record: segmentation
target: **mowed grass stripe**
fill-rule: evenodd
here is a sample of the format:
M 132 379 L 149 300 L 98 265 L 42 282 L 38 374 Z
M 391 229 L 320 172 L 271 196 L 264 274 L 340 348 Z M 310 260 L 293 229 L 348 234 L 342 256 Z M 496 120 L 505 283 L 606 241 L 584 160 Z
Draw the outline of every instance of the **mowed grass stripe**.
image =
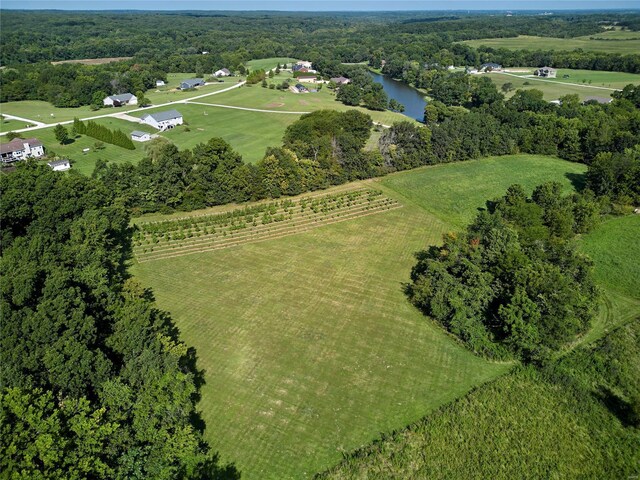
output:
M 137 264 L 132 269 L 142 283 L 153 288 L 160 307 L 170 311 L 186 342 L 198 350 L 198 367 L 205 369 L 205 381 L 199 406 L 207 425 L 206 435 L 224 461 L 234 461 L 246 479 L 308 478 L 340 460 L 342 453 L 367 444 L 381 433 L 398 429 L 509 369 L 510 365 L 489 363 L 471 354 L 409 304 L 402 291 L 415 260 L 415 252 L 440 242 L 443 232 L 460 228 L 488 198 L 500 196 L 511 183 L 521 183 L 528 189 L 545 180 L 561 180 L 569 190 L 585 167 L 548 157 L 518 156 L 425 168 L 386 177 L 380 181 L 356 182 L 352 186 L 380 188 L 384 195 L 401 203 L 403 208 L 314 229 L 295 235 L 214 251 Z

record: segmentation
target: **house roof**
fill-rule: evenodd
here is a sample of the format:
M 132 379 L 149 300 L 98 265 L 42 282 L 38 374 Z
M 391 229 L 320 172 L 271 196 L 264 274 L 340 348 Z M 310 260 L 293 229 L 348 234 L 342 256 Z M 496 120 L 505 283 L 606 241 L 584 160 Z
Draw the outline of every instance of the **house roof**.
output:
M 216 71 L 218 72 L 222 72 L 228 74 L 230 74 L 231 73 L 229 69 L 225 68 L 223 68 Z
M 124 94 L 114 95 L 106 97 L 114 101 L 122 102 L 125 101 L 130 101 L 133 97 L 134 99 L 134 95 L 130 93 L 126 93 Z
M 193 86 L 204 83 L 204 79 L 202 78 L 194 78 L 192 79 L 188 79 L 181 82 L 181 86 L 182 84 L 186 84 L 192 86 Z
M 348 78 L 341 76 L 339 77 L 334 77 L 329 80 L 333 81 L 335 83 L 344 83 L 344 82 L 349 80 Z
M 145 115 L 141 118 L 144 119 L 148 117 L 153 118 L 156 122 L 160 122 L 178 118 L 180 118 L 183 116 L 176 109 L 169 110 Z
M 138 130 L 134 130 L 131 134 L 131 136 L 140 137 L 147 135 L 151 135 L 147 132 L 139 131 Z
M 482 64 L 480 68 L 485 68 L 489 67 L 494 68 L 501 68 L 501 66 L 500 64 L 489 62 L 491 63 L 486 63 Z
M 43 146 L 42 142 L 35 138 L 24 139 L 16 138 L 11 141 L 7 143 L 0 144 L 0 153 L 4 154 L 7 153 L 11 153 L 16 151 L 20 151 L 24 150 L 24 144 L 28 143 L 31 148 Z
M 295 88 L 300 89 L 307 89 L 307 87 L 299 83 L 295 85 Z
M 308 71 L 308 67 L 305 66 L 300 64 L 297 64 L 292 67 L 292 71 Z
M 52 167 L 68 165 L 70 163 L 68 159 L 61 159 L 63 160 L 59 160 L 48 162 L 48 166 Z
M 590 96 L 586 96 L 583 102 L 594 101 L 601 104 L 607 104 L 612 102 L 612 98 L 608 97 Z

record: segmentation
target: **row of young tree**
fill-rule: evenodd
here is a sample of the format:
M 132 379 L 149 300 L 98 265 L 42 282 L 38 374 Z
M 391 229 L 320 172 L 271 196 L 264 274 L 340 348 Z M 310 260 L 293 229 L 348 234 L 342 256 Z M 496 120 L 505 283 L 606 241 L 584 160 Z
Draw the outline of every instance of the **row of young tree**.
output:
M 1 210 L 0 309 L 2 332 L 0 339 L 0 469 L 6 478 L 44 479 L 99 478 L 213 479 L 239 477 L 232 467 L 220 467 L 202 436 L 203 427 L 195 407 L 202 376 L 195 364 L 195 352 L 181 342 L 169 315 L 155 307 L 151 293 L 132 280 L 125 269 L 132 245 L 128 211 L 115 203 L 103 184 L 79 174 L 60 174 L 43 165 L 22 161 L 14 173 L 0 177 Z

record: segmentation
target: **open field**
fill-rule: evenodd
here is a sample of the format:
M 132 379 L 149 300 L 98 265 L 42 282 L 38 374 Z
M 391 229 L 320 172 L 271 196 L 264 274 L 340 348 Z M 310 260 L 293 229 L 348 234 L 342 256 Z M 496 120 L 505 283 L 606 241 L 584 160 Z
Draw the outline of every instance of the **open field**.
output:
M 14 115 L 32 120 L 49 124 L 55 124 L 62 121 L 73 120 L 74 117 L 82 118 L 96 116 L 102 113 L 111 113 L 113 110 L 102 109 L 97 111 L 93 111 L 87 106 L 75 108 L 57 108 L 47 102 L 32 100 L 0 103 L 0 113 Z M 13 127 L 7 130 L 3 127 L 2 132 L 23 128 L 25 122 L 13 121 L 18 123 Z M 117 111 L 126 111 L 136 107 L 121 107 Z
M 484 199 L 500 195 L 508 185 L 517 182 L 529 186 L 548 179 L 568 182 L 567 175 L 579 175 L 585 167 L 551 158 L 521 156 L 423 168 L 374 181 L 359 182 L 310 195 L 334 195 L 346 189 L 376 189 L 400 207 L 335 223 L 323 218 L 320 226 L 295 234 L 208 251 L 134 264 L 133 273 L 144 285 L 153 288 L 160 307 L 170 311 L 186 342 L 197 348 L 199 367 L 205 369 L 205 382 L 199 407 L 207 424 L 207 436 L 225 461 L 235 461 L 244 478 L 306 478 L 338 461 L 342 453 L 366 444 L 381 433 L 400 428 L 478 385 L 507 371 L 512 365 L 488 363 L 465 350 L 409 304 L 402 291 L 417 251 L 441 240 L 441 235 L 471 216 Z M 448 193 L 422 197 L 420 193 L 448 181 Z M 479 185 L 483 188 L 469 202 L 453 200 L 470 195 Z M 227 212 L 234 207 L 209 208 L 206 213 Z M 172 216 L 201 218 L 202 211 Z M 407 188 L 391 181 L 404 177 Z M 135 223 L 161 219 L 156 215 Z M 412 174 L 421 180 L 407 181 Z M 468 183 L 456 180 L 471 176 Z
M 579 181 L 586 170 L 586 165 L 561 161 L 552 157 L 532 155 L 514 155 L 462 162 L 453 165 L 443 164 L 395 174 L 383 177 L 380 181 L 384 186 L 401 193 L 410 201 L 420 206 L 456 229 L 463 228 L 475 217 L 478 208 L 485 208 L 485 201 L 503 195 L 507 188 L 514 183 L 521 183 L 526 191 L 531 191 L 533 187 L 550 179 L 564 183 L 568 192 L 572 187 L 572 181 Z
M 495 48 L 505 48 L 511 50 L 570 50 L 581 49 L 588 51 L 624 54 L 634 54 L 640 51 L 640 35 L 636 35 L 634 39 L 613 41 L 607 40 L 593 40 L 588 37 L 566 38 L 558 38 L 527 36 L 520 36 L 513 38 L 496 38 L 473 40 L 469 40 L 461 42 L 476 48 L 481 46 L 485 46 Z M 604 33 L 600 33 L 599 37 L 606 38 Z
M 299 60 L 289 57 L 272 57 L 274 58 L 258 59 L 252 60 L 246 63 L 246 66 L 253 70 L 263 69 L 266 71 L 276 68 L 278 64 L 282 65 L 286 64 L 290 69 L 292 61 L 294 63 Z
M 167 83 L 165 86 L 151 89 L 144 94 L 150 100 L 152 104 L 162 104 L 177 101 L 229 87 L 243 79 L 239 77 L 226 77 L 220 78 L 221 82 L 201 86 L 192 91 L 188 91 L 176 90 L 180 82 L 186 79 L 195 78 L 195 73 L 171 73 L 167 75 Z
M 621 72 L 595 71 L 589 70 L 566 69 L 557 69 L 557 78 L 549 79 L 545 79 L 537 77 L 532 77 L 536 84 L 544 82 L 553 83 L 560 83 L 579 84 L 584 87 L 604 87 L 614 89 L 621 89 L 630 84 L 640 84 L 640 74 L 636 74 Z M 523 67 L 521 68 L 513 68 L 518 71 L 512 73 L 516 75 L 525 77 L 534 74 L 535 67 Z M 495 72 L 490 75 L 500 75 L 500 72 Z M 565 74 L 569 77 L 564 78 Z
M 242 154 L 245 161 L 254 162 L 262 158 L 268 146 L 280 146 L 285 129 L 299 117 L 295 115 L 282 115 L 212 107 L 197 104 L 173 105 L 152 111 L 161 111 L 170 108 L 174 108 L 184 115 L 184 119 L 188 126 L 181 126 L 160 134 L 175 143 L 180 149 L 191 148 L 197 144 L 205 142 L 214 137 L 221 137 L 231 144 L 238 152 Z M 135 116 L 141 117 L 146 112 L 136 112 Z M 215 98 L 221 100 L 226 93 Z

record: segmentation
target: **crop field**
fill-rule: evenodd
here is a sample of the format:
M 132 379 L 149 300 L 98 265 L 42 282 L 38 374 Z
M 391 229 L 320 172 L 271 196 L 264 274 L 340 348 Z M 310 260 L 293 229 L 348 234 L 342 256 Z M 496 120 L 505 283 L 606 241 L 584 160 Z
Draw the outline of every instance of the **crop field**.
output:
M 511 50 L 570 50 L 581 49 L 585 51 L 601 52 L 623 54 L 634 54 L 640 51 L 640 35 L 637 34 L 629 39 L 607 40 L 590 39 L 591 36 L 572 38 L 557 38 L 530 36 L 520 36 L 513 38 L 494 38 L 473 40 L 469 40 L 461 42 L 476 48 L 481 46 L 485 46 L 495 48 L 505 48 Z M 607 38 L 604 32 L 596 35 L 601 38 Z
M 245 478 L 307 478 L 339 461 L 343 453 L 368 443 L 381 433 L 401 428 L 476 386 L 508 371 L 513 365 L 486 362 L 464 349 L 409 304 L 402 291 L 417 251 L 440 241 L 441 235 L 472 215 L 485 198 L 501 195 L 507 186 L 518 181 L 528 187 L 545 180 L 561 180 L 570 186 L 569 177 L 580 174 L 584 167 L 552 158 L 523 156 L 430 167 L 391 176 L 379 181 L 365 181 L 275 202 L 276 214 L 285 218 L 261 224 L 266 209 L 246 212 L 254 204 L 173 215 L 175 225 L 164 224 L 158 215 L 135 221 L 140 230 L 135 253 L 149 255 L 133 265 L 133 274 L 145 285 L 153 288 L 159 307 L 169 311 L 187 343 L 196 347 L 199 367 L 206 371 L 200 408 L 207 425 L 207 436 L 224 461 L 234 461 Z M 461 179 L 470 174 L 474 180 L 447 183 L 446 194 L 422 196 L 414 190 L 429 191 L 441 180 Z M 406 188 L 386 186 L 395 177 L 405 178 Z M 377 202 L 382 208 L 347 217 Z M 178 249 L 188 249 L 155 259 L 149 256 Z M 347 198 L 355 192 L 361 192 L 349 207 Z M 318 212 L 312 212 L 312 199 L 317 200 Z M 472 198 L 458 204 L 454 198 Z M 301 213 L 303 198 L 310 199 Z M 246 226 L 237 229 L 242 217 Z M 214 235 L 213 243 L 204 235 Z M 419 180 L 408 181 L 412 174 Z

